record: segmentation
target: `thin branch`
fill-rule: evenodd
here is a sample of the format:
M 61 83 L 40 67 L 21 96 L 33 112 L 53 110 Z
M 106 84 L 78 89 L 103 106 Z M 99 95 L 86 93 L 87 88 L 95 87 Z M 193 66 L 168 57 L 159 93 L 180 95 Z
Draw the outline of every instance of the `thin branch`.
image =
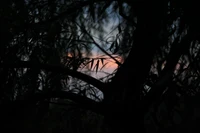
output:
M 174 73 L 175 67 L 183 52 L 185 47 L 183 46 L 188 46 L 190 43 L 190 35 L 186 35 L 181 41 L 179 44 L 178 39 L 176 42 L 175 41 L 171 49 L 169 54 L 168 55 L 167 64 L 166 64 L 164 69 L 163 69 L 160 77 L 153 87 L 150 90 L 147 94 L 144 100 L 144 104 L 146 108 L 154 102 L 158 100 L 162 95 L 166 88 L 166 87 L 171 80 L 173 79 L 173 75 Z
M 28 27 L 31 28 L 32 28 L 37 25 L 45 25 L 51 23 L 60 19 L 63 19 L 71 15 L 84 7 L 90 5 L 91 3 L 106 2 L 111 1 L 109 2 L 120 1 L 118 0 L 89 0 L 85 1 L 74 1 L 73 4 L 69 5 L 69 8 L 65 9 L 67 10 L 50 19 L 43 21 L 41 21 L 37 23 L 28 24 Z M 135 1 L 129 0 L 125 0 L 126 3 L 132 4 L 133 2 L 136 3 L 140 3 L 144 1 L 140 1 L 136 0 Z M 119 14 L 126 19 L 126 16 L 122 14 Z M 129 20 L 128 18 L 127 20 Z
M 86 30 L 86 29 L 83 28 L 83 27 L 76 23 L 83 31 L 85 33 L 86 33 L 96 46 L 104 53 L 112 59 L 120 66 L 123 65 L 121 63 L 110 54 L 99 45 L 93 38 Z
M 31 24 L 32 26 L 35 25 L 43 25 L 51 23 L 60 19 L 63 19 L 73 14 L 84 7 L 94 3 L 97 2 L 114 1 L 112 0 L 89 0 L 85 1 L 75 1 L 67 7 L 70 7 L 68 8 L 63 12 L 52 18 L 44 21 L 39 21 L 41 22 Z

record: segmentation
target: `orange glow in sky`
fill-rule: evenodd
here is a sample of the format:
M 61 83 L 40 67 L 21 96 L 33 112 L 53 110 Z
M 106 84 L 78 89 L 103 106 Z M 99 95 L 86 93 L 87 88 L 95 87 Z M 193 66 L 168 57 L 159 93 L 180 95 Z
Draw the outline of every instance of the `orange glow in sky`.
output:
M 104 55 L 105 54 L 99 54 L 99 53 L 94 51 L 94 52 L 91 57 L 86 56 L 88 55 L 83 55 L 81 56 L 88 58 L 92 58 L 88 61 L 90 61 L 89 63 L 85 63 L 86 65 L 86 67 L 83 63 L 81 66 L 81 68 L 79 68 L 79 71 L 85 73 L 85 74 L 89 74 L 94 77 L 97 78 L 103 77 L 107 75 L 108 74 L 109 74 L 113 73 L 114 69 L 115 71 L 118 66 L 116 62 L 115 64 L 115 61 L 109 57 Z M 120 56 L 114 55 L 113 56 L 114 58 L 120 62 L 122 62 L 122 58 Z M 66 57 L 70 57 L 69 58 L 73 57 L 73 55 L 69 53 L 67 53 Z M 98 67 L 98 71 L 96 66 L 96 64 L 97 66 L 97 62 L 99 62 Z M 66 60 L 67 60 L 67 58 L 63 59 Z M 93 59 L 95 60 L 91 61 Z M 103 63 L 102 61 L 103 58 Z M 93 61 L 93 65 L 92 64 Z M 92 69 L 91 67 L 92 65 Z M 97 69 L 97 73 L 96 71 Z
M 80 70 L 82 72 L 89 70 L 93 71 L 91 72 L 91 76 L 95 77 L 96 78 L 100 78 L 106 76 L 107 74 L 111 74 L 118 66 L 113 59 L 108 58 L 110 57 L 105 56 L 101 57 L 97 56 L 96 58 L 106 58 L 103 60 L 103 64 L 101 60 L 102 59 L 94 60 L 92 68 L 91 67 L 92 62 L 91 61 L 88 65 L 87 63 L 87 66 Z M 96 65 L 98 61 L 99 60 L 98 70 L 96 74 Z M 119 57 L 115 58 L 120 62 L 121 62 L 121 58 Z M 93 59 L 95 59 L 95 56 L 93 56 Z

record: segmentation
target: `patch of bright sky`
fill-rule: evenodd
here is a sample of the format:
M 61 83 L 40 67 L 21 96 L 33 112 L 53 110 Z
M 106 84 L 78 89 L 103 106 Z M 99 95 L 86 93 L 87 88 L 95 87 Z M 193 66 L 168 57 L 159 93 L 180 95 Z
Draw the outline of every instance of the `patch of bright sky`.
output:
M 101 30 L 101 33 L 99 34 L 103 35 L 100 37 L 97 31 L 96 34 L 92 34 L 92 36 L 96 43 L 97 43 L 105 50 L 110 54 L 112 54 L 110 50 L 109 49 L 110 45 L 109 41 L 114 41 L 118 32 L 118 28 L 116 28 L 118 24 L 119 25 L 122 21 L 122 18 L 115 12 L 111 9 L 113 8 L 112 5 L 107 9 L 108 17 L 108 18 L 105 25 L 103 25 L 103 34 Z M 95 69 L 91 69 L 93 70 L 89 72 L 91 76 L 92 76 L 99 79 L 100 78 L 107 76 L 109 74 L 113 73 L 113 71 L 119 66 L 113 61 L 115 60 L 109 59 L 105 59 L 104 62 L 104 64 L 100 63 L 99 65 L 99 69 L 102 68 L 100 71 L 96 72 Z M 110 58 L 104 54 L 99 48 L 94 45 L 93 46 L 92 57 L 95 58 Z M 122 59 L 120 57 L 116 55 L 112 55 L 114 57 L 119 61 Z M 82 69 L 81 72 L 87 73 L 87 69 Z M 97 61 L 98 60 L 94 61 L 94 65 L 92 66 L 95 66 L 97 62 Z M 102 66 L 106 63 L 107 64 L 103 69 Z M 86 18 L 86 13 L 85 16 Z

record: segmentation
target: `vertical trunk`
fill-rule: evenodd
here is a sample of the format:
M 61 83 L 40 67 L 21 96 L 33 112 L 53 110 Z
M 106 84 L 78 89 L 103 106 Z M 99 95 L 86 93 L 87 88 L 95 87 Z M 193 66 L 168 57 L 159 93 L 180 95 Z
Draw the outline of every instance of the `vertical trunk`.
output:
M 149 2 L 141 3 L 136 11 L 138 11 L 137 22 L 137 26 L 136 30 L 134 34 L 134 43 L 130 53 L 128 57 L 116 74 L 111 84 L 111 93 L 115 96 L 113 96 L 116 103 L 115 108 L 112 108 L 111 111 L 113 119 L 113 131 L 120 131 L 125 133 L 128 132 L 133 132 L 138 131 L 142 133 L 145 133 L 143 118 L 144 115 L 142 107 L 141 94 L 141 89 L 145 79 L 149 72 L 155 50 L 159 47 L 159 41 L 158 36 L 161 29 L 161 21 L 163 16 L 162 11 L 163 7 L 162 7 L 161 3 Z M 120 99 L 117 102 L 116 99 Z

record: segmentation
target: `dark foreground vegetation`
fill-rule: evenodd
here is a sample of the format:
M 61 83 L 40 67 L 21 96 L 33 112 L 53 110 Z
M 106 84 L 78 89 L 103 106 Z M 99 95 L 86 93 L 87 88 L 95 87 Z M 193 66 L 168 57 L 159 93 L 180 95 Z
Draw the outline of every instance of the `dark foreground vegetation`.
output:
M 0 109 L 1 132 L 40 133 L 114 133 L 118 132 L 125 133 L 131 132 L 150 133 L 178 133 L 185 132 L 189 133 L 200 132 L 200 94 L 199 90 L 200 78 L 200 43 L 199 45 L 200 33 L 199 6 L 195 0 L 186 1 L 176 0 L 1 0 L 0 5 Z M 98 74 L 104 70 L 108 62 L 113 62 L 118 66 L 116 70 L 102 78 L 94 78 L 89 74 L 92 72 Z M 93 52 L 101 52 L 101 56 L 93 56 Z M 86 69 L 88 73 L 84 73 Z

